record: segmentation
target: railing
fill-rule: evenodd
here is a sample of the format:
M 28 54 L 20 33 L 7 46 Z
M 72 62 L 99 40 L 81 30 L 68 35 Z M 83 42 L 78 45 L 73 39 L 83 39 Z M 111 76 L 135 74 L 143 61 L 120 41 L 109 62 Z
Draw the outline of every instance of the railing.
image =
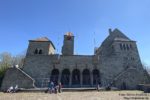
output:
M 48 83 L 50 82 L 50 78 L 35 78 L 35 83 L 36 87 L 44 88 L 48 87 Z
M 67 82 L 63 81 L 63 80 L 65 80 L 64 78 L 62 81 L 63 82 L 61 82 L 63 86 L 64 87 L 94 87 L 99 83 L 98 80 L 100 79 L 94 80 L 90 80 L 92 79 L 86 80 L 86 77 L 84 80 L 83 77 L 81 81 L 81 79 L 76 83 L 77 82 L 73 83 L 75 82 L 71 79 L 67 80 Z M 47 78 L 34 78 L 35 80 L 35 86 L 39 88 L 47 88 L 49 86 L 49 82 L 52 81 L 53 81 L 56 86 L 60 80 L 61 81 L 61 80 L 57 79 L 54 79 L 58 81 L 55 81 L 53 79 Z

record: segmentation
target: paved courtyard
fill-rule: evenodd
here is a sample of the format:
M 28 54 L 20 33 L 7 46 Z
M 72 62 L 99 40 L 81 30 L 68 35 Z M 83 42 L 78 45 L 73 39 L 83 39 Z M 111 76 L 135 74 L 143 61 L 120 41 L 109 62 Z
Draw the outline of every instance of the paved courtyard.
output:
M 42 93 L 31 93 L 33 92 L 25 93 L 2 93 L 1 91 L 0 96 L 0 100 L 150 100 L 150 94 L 146 93 L 148 94 L 141 92 L 143 91 L 108 91 L 110 92 L 106 91 L 101 92 L 93 91 L 89 91 L 87 92 L 65 92 L 58 94 L 50 94 L 46 93 L 48 94 Z

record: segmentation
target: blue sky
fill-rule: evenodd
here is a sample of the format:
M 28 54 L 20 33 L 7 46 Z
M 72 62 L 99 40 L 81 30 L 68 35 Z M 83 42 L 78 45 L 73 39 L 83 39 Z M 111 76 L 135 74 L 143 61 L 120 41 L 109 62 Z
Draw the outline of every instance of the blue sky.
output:
M 150 38 L 150 0 L 0 0 L 0 53 L 6 51 L 11 53 L 15 55 L 27 49 L 28 45 L 28 40 L 33 39 L 40 37 L 47 36 L 51 40 L 52 40 L 57 49 L 56 52 L 60 54 L 63 41 L 63 36 L 66 32 L 71 31 L 75 36 L 75 54 L 87 54 L 91 55 L 94 51 L 94 46 L 99 47 L 101 43 L 108 35 L 108 29 L 110 28 L 115 29 L 113 28 L 118 28 L 130 38 L 137 41 L 137 43 L 142 61 L 150 65 L 150 44 L 149 46 L 150 41 L 149 36 Z M 96 42 L 94 43 L 94 37 Z

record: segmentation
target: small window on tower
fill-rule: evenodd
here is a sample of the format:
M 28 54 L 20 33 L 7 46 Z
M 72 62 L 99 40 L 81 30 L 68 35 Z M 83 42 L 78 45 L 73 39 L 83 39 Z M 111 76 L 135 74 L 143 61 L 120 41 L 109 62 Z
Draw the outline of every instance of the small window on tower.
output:
M 36 49 L 34 53 L 34 54 L 38 54 L 38 49 Z
M 120 48 L 122 51 L 123 47 L 122 44 L 120 42 Z
M 130 43 L 130 49 L 132 49 L 132 45 Z
M 40 48 L 39 53 L 40 54 L 42 54 L 42 50 Z
M 129 50 L 129 48 L 128 44 L 126 44 L 127 50 Z
M 126 47 L 124 43 L 123 45 L 123 49 L 126 50 Z

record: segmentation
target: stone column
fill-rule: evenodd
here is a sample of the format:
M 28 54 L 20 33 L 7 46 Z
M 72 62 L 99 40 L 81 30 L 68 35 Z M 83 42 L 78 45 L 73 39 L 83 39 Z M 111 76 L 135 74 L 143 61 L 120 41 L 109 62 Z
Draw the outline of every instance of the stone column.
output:
M 90 75 L 91 81 L 91 86 L 93 86 L 93 73 L 91 71 Z
M 69 87 L 73 86 L 72 85 L 72 71 L 70 71 L 69 82 Z
M 60 82 L 61 82 L 62 71 L 61 70 L 59 71 L 60 73 L 58 77 L 58 85 L 59 83 Z
M 49 74 L 48 77 L 50 82 L 51 80 L 51 71 L 47 74 Z

